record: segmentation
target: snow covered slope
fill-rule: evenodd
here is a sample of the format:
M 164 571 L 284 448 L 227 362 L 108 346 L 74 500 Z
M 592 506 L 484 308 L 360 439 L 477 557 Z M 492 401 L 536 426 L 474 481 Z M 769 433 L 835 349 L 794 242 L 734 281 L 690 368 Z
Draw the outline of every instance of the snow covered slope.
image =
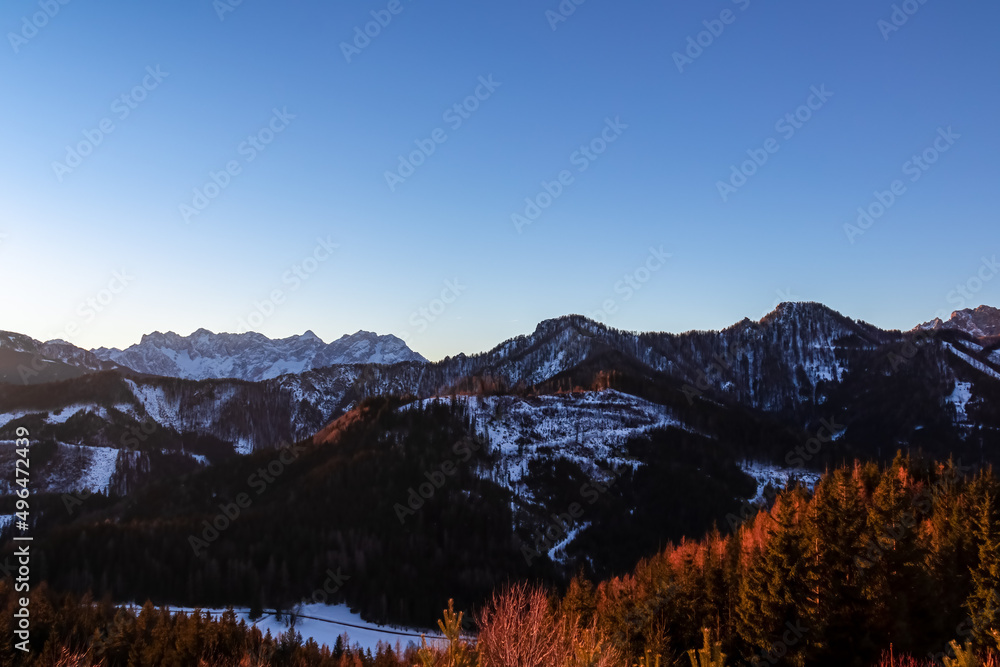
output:
M 410 404 L 405 409 L 423 406 L 432 401 L 450 402 L 454 400 L 466 406 L 475 423 L 477 432 L 487 436 L 491 449 L 499 455 L 499 462 L 496 468 L 485 473 L 493 480 L 525 498 L 531 498 L 532 490 L 521 483 L 532 460 L 559 458 L 575 461 L 587 474 L 600 475 L 602 469 L 639 466 L 641 462 L 623 455 L 622 446 L 628 438 L 654 428 L 685 427 L 663 406 L 613 390 L 603 390 L 522 398 L 514 396 L 463 396 L 428 399 Z
M 491 437 L 510 446 L 583 448 L 581 456 L 613 457 L 616 438 L 610 424 L 618 424 L 621 435 L 675 419 L 661 404 L 697 412 L 735 408 L 784 420 L 797 429 L 837 413 L 847 426 L 856 421 L 877 432 L 878 414 L 865 418 L 866 405 L 897 402 L 906 383 L 919 382 L 931 396 L 899 434 L 904 440 L 924 426 L 951 429 L 956 438 L 966 438 L 973 430 L 1000 438 L 1000 415 L 990 397 L 1000 376 L 1000 362 L 994 343 L 951 330 L 932 331 L 930 336 L 883 331 L 814 303 L 785 303 L 756 323 L 747 319 L 719 332 L 635 333 L 616 330 L 578 315 L 542 321 L 530 335 L 515 337 L 482 354 L 456 356 L 428 364 L 397 339 L 359 332 L 328 345 L 311 333 L 274 342 L 258 334 L 153 334 L 126 351 L 98 350 L 106 359 L 61 342 L 40 343 L 20 334 L 0 334 L 0 374 L 6 357 L 15 377 L 0 378 L 0 439 L 12 439 L 11 427 L 30 425 L 34 437 L 68 445 L 129 449 L 125 442 L 138 426 L 153 429 L 158 451 L 172 451 L 195 462 L 250 452 L 308 438 L 367 397 L 391 394 L 422 398 L 468 394 L 480 418 L 491 423 Z M 28 362 L 43 368 L 33 380 L 64 381 L 33 387 L 18 382 L 16 369 Z M 514 396 L 531 387 L 542 396 L 533 404 Z M 102 369 L 118 362 L 151 375 Z M 191 377 L 230 376 L 268 379 L 177 379 L 171 375 Z M 588 389 L 583 401 L 558 392 Z M 620 392 L 596 394 L 588 390 L 614 386 Z M 920 361 L 900 365 L 889 355 Z M 513 468 L 505 472 L 515 484 L 520 473 Z
M 404 649 L 411 642 L 420 647 L 421 637 L 425 637 L 429 645 L 444 645 L 445 639 L 438 631 L 375 624 L 365 620 L 358 614 L 350 611 L 347 605 L 328 605 L 320 603 L 306 603 L 297 607 L 294 628 L 302 637 L 303 641 L 314 640 L 318 645 L 333 648 L 341 635 L 346 638 L 345 645 L 370 650 L 374 655 L 380 642 L 394 647 L 398 644 Z M 270 633 L 272 637 L 277 638 L 291 629 L 288 612 L 284 612 L 282 620 L 277 620 L 273 611 L 267 611 L 259 620 L 251 621 L 249 608 L 233 608 L 237 619 L 257 628 L 263 633 Z M 208 613 L 219 619 L 226 609 L 201 609 L 201 613 Z M 171 611 L 193 613 L 194 608 L 176 607 Z
M 813 489 L 821 476 L 819 472 L 752 461 L 742 463 L 741 469 L 756 480 L 758 485 L 755 497 L 749 500 L 753 504 L 761 504 L 773 498 L 772 494 L 784 488 L 790 481 L 798 481 Z

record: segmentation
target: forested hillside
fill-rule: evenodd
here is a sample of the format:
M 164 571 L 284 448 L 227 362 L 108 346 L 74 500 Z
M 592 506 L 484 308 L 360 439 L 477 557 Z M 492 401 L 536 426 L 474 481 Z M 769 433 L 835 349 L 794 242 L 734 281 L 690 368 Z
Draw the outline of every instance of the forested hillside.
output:
M 925 666 L 965 653 L 963 666 L 980 664 L 973 654 L 995 661 L 1000 613 L 1000 481 L 990 469 L 975 470 L 956 461 L 940 463 L 898 455 L 890 466 L 856 463 L 830 471 L 812 491 L 796 485 L 779 492 L 769 509 L 752 516 L 729 516 L 731 534 L 712 530 L 704 538 L 681 541 L 640 562 L 630 573 L 594 583 L 582 576 L 547 595 L 534 586 L 496 584 L 494 595 L 472 609 L 472 626 L 446 612 L 442 628 L 452 641 L 446 653 L 380 650 L 378 657 L 346 651 L 339 645 L 327 653 L 290 635 L 274 643 L 240 627 L 231 616 L 214 623 L 199 617 L 168 617 L 147 605 L 141 613 L 55 596 L 42 587 L 32 595 L 40 627 L 34 643 L 52 657 L 63 647 L 111 665 L 157 665 L 161 655 L 183 662 L 184 655 L 214 659 L 211 664 L 236 664 L 243 656 L 260 661 L 240 664 L 309 665 L 436 665 L 498 667 L 529 664 L 549 667 L 688 664 L 687 651 L 703 647 L 720 658 L 713 666 L 750 664 L 856 666 L 888 665 L 891 647 L 894 665 Z M 0 625 L 11 626 L 14 603 L 6 584 L 0 584 Z M 6 653 L 12 664 L 40 664 L 39 659 Z
M 99 495 L 62 502 L 52 497 L 39 513 L 52 518 L 37 549 L 38 570 L 56 589 L 192 606 L 236 604 L 287 607 L 311 596 L 332 570 L 349 577 L 335 599 L 346 600 L 371 620 L 432 625 L 446 594 L 466 606 L 480 604 L 499 584 L 524 578 L 559 583 L 581 568 L 593 577 L 625 572 L 640 558 L 685 535 L 701 534 L 755 495 L 757 483 L 742 473 L 732 457 L 703 436 L 678 428 L 658 428 L 623 439 L 619 449 L 591 463 L 560 450 L 530 445 L 519 459 L 516 444 L 500 440 L 493 425 L 461 400 L 406 404 L 397 399 L 371 399 L 327 428 L 318 444 L 305 441 L 157 483 L 118 503 Z M 502 460 L 519 462 L 516 478 L 501 464 Z M 237 506 L 242 493 L 247 507 Z

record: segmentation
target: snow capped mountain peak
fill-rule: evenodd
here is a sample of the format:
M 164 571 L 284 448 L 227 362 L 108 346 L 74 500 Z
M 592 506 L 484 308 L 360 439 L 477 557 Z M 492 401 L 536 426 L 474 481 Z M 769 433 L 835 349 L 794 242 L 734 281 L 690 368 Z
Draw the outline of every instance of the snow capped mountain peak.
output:
M 190 379 L 231 378 L 255 381 L 269 379 L 289 373 L 299 373 L 322 367 L 341 364 L 425 362 L 424 358 L 412 351 L 399 338 L 366 332 L 345 336 L 327 345 L 311 330 L 301 335 L 275 340 L 255 332 L 237 334 L 212 332 L 205 329 L 199 329 L 188 336 L 181 336 L 173 332 L 145 334 L 139 343 L 124 350 L 101 348 L 92 351 L 99 358 L 147 374 Z
M 171 344 L 180 339 L 180 336 L 174 332 L 170 331 L 163 333 L 156 331 L 149 334 L 144 334 L 141 338 L 140 345 L 147 344 L 164 345 Z M 101 349 L 108 349 L 106 348 L 98 348 Z

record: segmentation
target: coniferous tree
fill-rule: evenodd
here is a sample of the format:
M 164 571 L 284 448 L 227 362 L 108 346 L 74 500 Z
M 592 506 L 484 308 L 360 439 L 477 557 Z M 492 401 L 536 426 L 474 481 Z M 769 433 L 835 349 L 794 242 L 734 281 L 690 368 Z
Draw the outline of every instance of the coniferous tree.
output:
M 998 627 L 1000 618 L 1000 594 L 997 589 L 1000 584 L 1000 530 L 996 506 L 998 486 L 992 475 L 982 474 L 976 479 L 972 489 L 975 539 L 978 549 L 978 561 L 971 574 L 972 591 L 966 604 L 971 617 L 973 637 L 979 645 L 987 643 L 991 636 L 991 630 Z
M 801 619 L 806 630 L 797 642 L 797 649 L 806 664 L 850 665 L 859 662 L 870 643 L 866 628 L 858 629 L 858 619 L 866 618 L 866 606 L 863 593 L 863 576 L 858 567 L 857 557 L 866 541 L 867 510 L 863 493 L 863 472 L 857 464 L 853 469 L 841 468 L 828 473 L 820 482 L 808 506 L 803 525 L 806 586 L 804 613 Z
M 779 499 L 770 513 L 765 512 L 758 515 L 754 522 L 767 535 L 760 554 L 750 553 L 744 556 L 750 561 L 739 589 L 738 619 L 740 636 L 750 649 L 752 655 L 770 652 L 791 623 L 794 627 L 804 616 L 803 604 L 807 598 L 804 543 L 795 494 L 789 494 Z

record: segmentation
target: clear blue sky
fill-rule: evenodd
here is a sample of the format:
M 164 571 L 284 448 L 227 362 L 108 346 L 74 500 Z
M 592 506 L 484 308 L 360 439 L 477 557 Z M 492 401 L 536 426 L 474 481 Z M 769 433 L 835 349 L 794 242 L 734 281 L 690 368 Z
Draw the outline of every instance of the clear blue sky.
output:
M 558 1 L 438 3 L 400 0 L 390 22 L 347 62 L 343 45 L 391 3 L 248 0 L 226 12 L 227 0 L 183 0 L 155 3 L 70 1 L 49 18 L 37 2 L 5 2 L 0 10 L 0 75 L 5 97 L 0 109 L 0 328 L 92 346 L 127 346 L 149 331 L 237 331 L 242 320 L 273 338 L 313 330 L 326 341 L 360 329 L 402 335 L 427 358 L 486 349 L 549 318 L 571 313 L 598 315 L 605 301 L 615 302 L 602 320 L 621 329 L 678 331 L 724 327 L 744 317 L 758 318 L 780 299 L 814 300 L 887 328 L 905 328 L 961 305 L 1000 304 L 1000 277 L 971 285 L 968 300 L 951 291 L 980 273 L 983 258 L 999 254 L 1000 114 L 1000 8 L 995 2 L 927 0 L 898 30 L 886 32 L 894 3 L 865 0 L 823 3 L 751 0 L 677 3 L 585 1 L 564 21 L 552 22 Z M 844 228 L 897 179 L 906 188 L 884 214 L 851 243 Z M 717 184 L 770 139 L 777 152 L 724 201 Z M 511 219 L 565 169 L 572 180 L 534 222 L 517 229 Z M 239 171 L 203 211 L 185 218 L 180 207 L 232 161 Z M 434 152 L 402 183 L 387 184 L 386 173 L 440 129 Z M 950 128 L 961 138 L 937 142 L 948 149 L 914 181 L 904 165 Z M 679 72 L 676 57 L 706 26 L 722 32 Z M 102 140 L 67 171 L 67 147 L 89 142 L 84 132 Z M 616 139 L 593 161 L 575 152 L 603 134 Z M 811 118 L 791 133 L 775 123 L 796 110 Z M 273 141 L 258 151 L 245 141 L 274 123 Z M 247 318 L 277 289 L 281 296 L 268 317 Z M 467 119 L 445 112 L 479 90 Z M 460 292 L 448 305 L 434 302 L 455 278 Z M 672 255 L 647 274 L 651 247 Z M 833 93 L 825 102 L 810 96 L 813 86 Z M 328 257 L 317 238 L 339 245 Z M 609 117 L 628 127 L 605 131 Z M 275 120 L 274 108 L 296 117 Z

